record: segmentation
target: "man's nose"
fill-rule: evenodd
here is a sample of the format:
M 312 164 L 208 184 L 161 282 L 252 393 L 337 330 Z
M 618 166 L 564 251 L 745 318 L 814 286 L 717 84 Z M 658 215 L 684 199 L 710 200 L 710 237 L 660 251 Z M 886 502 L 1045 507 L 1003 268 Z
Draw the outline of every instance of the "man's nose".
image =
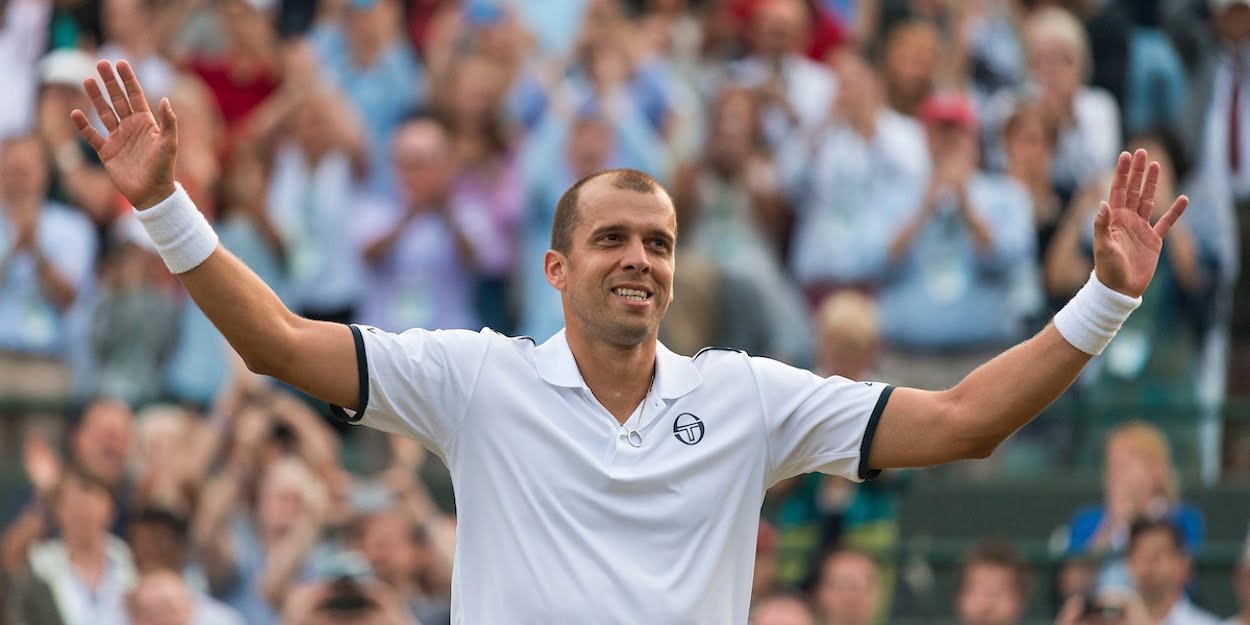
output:
M 649 273 L 651 267 L 645 246 L 640 239 L 633 239 L 626 246 L 621 261 L 622 268 L 628 271 L 636 271 L 642 273 Z

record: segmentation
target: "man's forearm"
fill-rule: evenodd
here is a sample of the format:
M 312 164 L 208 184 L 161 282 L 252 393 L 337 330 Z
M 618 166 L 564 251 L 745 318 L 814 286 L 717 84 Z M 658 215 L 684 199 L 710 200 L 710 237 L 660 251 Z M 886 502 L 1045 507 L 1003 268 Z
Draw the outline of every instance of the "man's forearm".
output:
M 994 358 L 975 370 L 948 392 L 957 417 L 964 421 L 965 431 L 978 433 L 980 440 L 975 441 L 974 449 L 987 455 L 1003 441 L 1038 415 L 1068 388 L 1091 358 L 1065 340 L 1052 323 L 1033 337 Z

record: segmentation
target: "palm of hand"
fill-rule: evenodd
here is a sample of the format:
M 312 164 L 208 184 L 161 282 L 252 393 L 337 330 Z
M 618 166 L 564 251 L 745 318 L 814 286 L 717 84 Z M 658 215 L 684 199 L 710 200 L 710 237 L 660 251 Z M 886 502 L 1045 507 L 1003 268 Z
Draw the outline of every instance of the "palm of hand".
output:
M 174 188 L 174 168 L 177 149 L 177 133 L 176 122 L 169 101 L 163 98 L 154 117 L 134 71 L 126 61 L 119 61 L 117 68 L 124 90 L 108 61 L 101 61 L 97 66 L 108 93 L 108 99 L 92 77 L 83 83 L 97 113 L 109 134 L 106 138 L 90 125 L 85 114 L 75 109 L 70 115 L 81 134 L 95 150 L 118 191 L 136 208 L 143 209 L 152 206 L 172 193 Z
M 1149 284 L 1157 267 L 1163 239 L 1170 228 L 1185 210 L 1189 200 L 1184 196 L 1179 196 L 1154 227 L 1148 222 L 1154 206 L 1154 198 L 1159 172 L 1158 162 L 1146 166 L 1147 152 L 1139 149 L 1133 156 L 1123 153 L 1118 162 L 1108 201 L 1103 201 L 1095 219 L 1094 254 L 1096 274 L 1100 282 L 1112 289 L 1133 297 L 1141 296 Z

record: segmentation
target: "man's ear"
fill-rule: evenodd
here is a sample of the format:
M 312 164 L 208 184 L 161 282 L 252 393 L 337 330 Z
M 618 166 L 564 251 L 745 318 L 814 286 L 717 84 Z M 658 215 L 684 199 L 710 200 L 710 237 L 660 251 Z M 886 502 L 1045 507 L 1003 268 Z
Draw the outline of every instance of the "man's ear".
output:
M 568 258 L 562 253 L 555 250 L 548 250 L 544 257 L 544 271 L 546 279 L 551 286 L 557 290 L 563 292 L 567 276 L 568 262 Z

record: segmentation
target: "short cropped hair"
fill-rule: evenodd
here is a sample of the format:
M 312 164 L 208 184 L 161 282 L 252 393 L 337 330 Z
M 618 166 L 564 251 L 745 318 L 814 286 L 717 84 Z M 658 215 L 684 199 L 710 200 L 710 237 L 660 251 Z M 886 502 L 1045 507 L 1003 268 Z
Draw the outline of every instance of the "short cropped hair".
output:
M 644 193 L 667 192 L 661 184 L 647 173 L 635 169 L 619 168 L 599 171 L 583 177 L 566 190 L 558 201 L 552 224 L 551 248 L 563 254 L 568 254 L 572 246 L 573 233 L 578 223 L 578 199 L 581 188 L 588 183 L 600 177 L 611 176 L 613 185 L 619 189 Z
M 1186 545 L 1184 536 L 1180 528 L 1174 523 L 1167 519 L 1161 518 L 1140 518 L 1131 524 L 1126 552 L 1132 552 L 1146 534 L 1157 532 L 1162 532 L 1167 536 L 1173 548 L 1180 553 L 1188 554 L 1188 549 Z
M 960 582 L 961 586 L 965 583 L 969 572 L 974 566 L 988 566 L 1002 568 L 1010 571 L 1013 577 L 1013 586 L 1024 603 L 1029 601 L 1032 585 L 1032 571 L 1019 555 L 1012 543 L 1004 538 L 986 538 L 974 545 L 965 555 L 960 568 Z

